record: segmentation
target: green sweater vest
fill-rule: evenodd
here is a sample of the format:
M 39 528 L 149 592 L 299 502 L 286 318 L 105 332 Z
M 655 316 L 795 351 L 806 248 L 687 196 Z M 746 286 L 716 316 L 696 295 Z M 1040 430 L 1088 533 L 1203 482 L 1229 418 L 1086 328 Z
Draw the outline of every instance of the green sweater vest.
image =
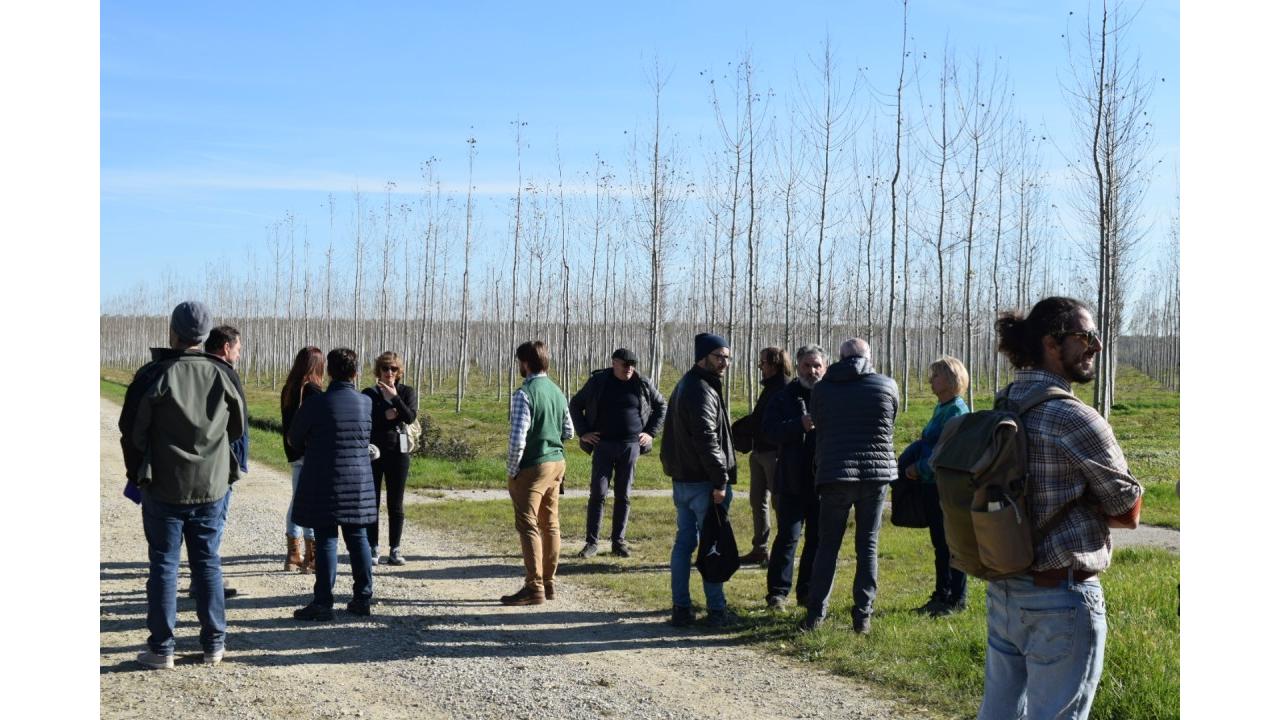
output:
M 527 379 L 521 389 L 528 396 L 531 408 L 531 424 L 526 436 L 526 443 L 519 465 L 522 470 L 540 464 L 564 460 L 562 433 L 564 428 L 564 420 L 567 410 L 567 400 L 558 387 L 546 375 Z

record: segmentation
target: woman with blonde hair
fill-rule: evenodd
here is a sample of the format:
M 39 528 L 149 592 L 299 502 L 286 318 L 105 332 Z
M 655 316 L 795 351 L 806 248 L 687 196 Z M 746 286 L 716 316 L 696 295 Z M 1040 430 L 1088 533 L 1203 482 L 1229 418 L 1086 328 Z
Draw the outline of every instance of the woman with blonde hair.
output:
M 954 357 L 944 356 L 930 364 L 929 384 L 938 401 L 931 417 L 914 449 L 919 459 L 908 465 L 905 470 L 906 479 L 920 482 L 927 515 L 929 532 L 935 555 L 935 589 L 929 600 L 913 612 L 939 617 L 961 612 L 966 607 L 967 579 L 964 572 L 950 567 L 950 557 L 943 525 L 943 517 L 933 470 L 929 464 L 929 460 L 947 422 L 953 418 L 971 412 L 963 398 L 969 388 L 969 375 L 961 361 Z
M 376 508 L 381 506 L 382 488 L 385 480 L 387 494 L 388 536 L 390 548 L 387 564 L 396 565 L 406 564 L 400 549 L 404 518 L 403 502 L 410 462 L 408 443 L 408 426 L 416 421 L 418 412 L 416 394 L 413 388 L 401 383 L 404 367 L 398 353 L 388 351 L 381 354 L 374 360 L 375 384 L 362 392 L 372 400 L 372 430 L 370 442 L 378 448 L 379 456 L 372 460 Z M 379 527 L 376 519 L 368 532 L 373 566 L 379 564 Z
M 284 566 L 285 570 L 297 569 L 304 573 L 315 572 L 315 541 L 314 530 L 296 525 L 292 520 L 293 507 L 303 463 L 303 451 L 288 444 L 288 434 L 298 410 L 306 399 L 323 392 L 322 386 L 325 370 L 325 357 L 321 350 L 313 346 L 308 346 L 298 350 L 281 392 L 280 402 L 285 454 L 291 468 L 292 491 L 286 517 L 286 531 L 287 553 Z M 305 558 L 301 553 L 301 547 L 305 542 Z

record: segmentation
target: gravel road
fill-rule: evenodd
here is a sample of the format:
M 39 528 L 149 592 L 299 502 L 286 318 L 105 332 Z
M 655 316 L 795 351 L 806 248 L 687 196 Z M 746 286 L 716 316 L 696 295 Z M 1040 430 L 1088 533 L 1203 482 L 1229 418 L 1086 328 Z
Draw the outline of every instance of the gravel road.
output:
M 174 671 L 145 671 L 132 660 L 145 645 L 146 546 L 137 507 L 119 494 L 124 483 L 116 426 L 119 406 L 101 401 L 100 701 L 103 718 L 518 718 L 904 718 L 924 715 L 850 680 L 739 645 L 733 638 L 699 629 L 678 630 L 665 625 L 665 614 L 636 610 L 617 599 L 561 580 L 555 601 L 532 608 L 503 608 L 495 598 L 516 589 L 523 574 L 517 557 L 491 555 L 447 537 L 406 530 L 407 566 L 376 568 L 374 615 L 357 619 L 341 610 L 350 593 L 350 570 L 340 553 L 336 619 L 325 624 L 293 621 L 290 611 L 309 600 L 312 577 L 283 571 L 283 520 L 290 481 L 284 474 L 257 465 L 236 487 L 222 549 L 224 573 L 240 594 L 228 602 L 227 656 L 218 668 L 201 665 L 193 600 L 179 598 L 178 663 Z

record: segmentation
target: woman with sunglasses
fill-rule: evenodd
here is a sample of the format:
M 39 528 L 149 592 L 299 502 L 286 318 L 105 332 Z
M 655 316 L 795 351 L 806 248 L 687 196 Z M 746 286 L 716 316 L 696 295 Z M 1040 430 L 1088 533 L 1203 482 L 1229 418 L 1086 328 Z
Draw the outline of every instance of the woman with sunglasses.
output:
M 287 553 L 284 566 L 285 571 L 296 569 L 304 573 L 315 572 L 315 542 L 314 529 L 301 527 L 292 521 L 292 514 L 303 464 L 304 453 L 301 449 L 293 447 L 288 441 L 288 434 L 298 410 L 307 398 L 324 393 L 322 384 L 325 372 L 325 357 L 321 350 L 311 345 L 298 350 L 281 392 L 280 403 L 285 455 L 291 467 L 292 491 L 286 517 L 286 531 Z M 305 558 L 301 553 L 301 547 L 305 543 Z
M 375 384 L 362 392 L 373 400 L 371 442 L 379 449 L 379 457 L 372 461 L 376 503 L 380 506 L 384 480 L 386 486 L 389 544 L 391 548 L 387 563 L 398 566 L 406 564 L 400 549 L 404 517 L 404 496 L 410 463 L 408 448 L 408 426 L 416 421 L 418 412 L 416 394 L 413 388 L 399 382 L 403 377 L 403 365 L 398 353 L 387 351 L 378 356 L 374 362 Z M 376 519 L 370 529 L 369 540 L 373 565 L 379 565 L 379 527 Z

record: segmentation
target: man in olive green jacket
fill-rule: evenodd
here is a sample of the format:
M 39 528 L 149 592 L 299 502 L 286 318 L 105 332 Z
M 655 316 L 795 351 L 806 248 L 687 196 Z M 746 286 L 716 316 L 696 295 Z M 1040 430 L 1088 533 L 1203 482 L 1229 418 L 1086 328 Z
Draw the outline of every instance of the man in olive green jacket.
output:
M 138 654 L 138 662 L 151 669 L 172 669 L 175 642 L 177 575 L 181 545 L 186 542 L 206 665 L 220 663 L 225 645 L 225 610 L 219 549 L 227 490 L 240 473 L 230 445 L 245 432 L 245 410 L 242 396 L 229 367 L 198 349 L 213 327 L 212 316 L 202 303 L 190 301 L 179 304 L 171 314 L 170 349 L 152 349 L 153 361 L 139 369 L 128 389 L 119 423 L 128 480 L 141 489 L 143 522 L 150 563 L 147 591 L 148 650 Z

